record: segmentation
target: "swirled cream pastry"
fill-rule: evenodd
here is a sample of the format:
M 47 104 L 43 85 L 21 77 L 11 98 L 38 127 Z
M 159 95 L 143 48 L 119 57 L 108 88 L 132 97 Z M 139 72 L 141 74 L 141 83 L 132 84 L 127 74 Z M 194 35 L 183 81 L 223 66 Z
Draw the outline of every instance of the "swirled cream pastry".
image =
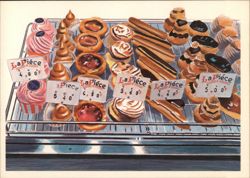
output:
M 65 81 L 63 80 L 67 81 L 70 80 L 70 76 L 66 68 L 63 64 L 59 63 L 55 63 L 57 64 L 54 64 L 53 68 L 50 72 L 50 76 L 49 79 L 52 80 L 60 80 Z
M 56 53 L 55 57 L 54 62 L 72 62 L 73 60 L 73 56 L 66 46 L 65 45 L 67 44 L 65 44 L 62 42 L 61 41 L 59 49 L 56 52 Z
M 136 121 L 143 113 L 145 109 L 144 102 L 127 99 L 114 98 L 111 102 L 108 111 L 110 116 L 112 120 L 120 122 L 124 121 L 125 122 Z
M 53 25 L 48 19 L 42 18 L 36 18 L 34 22 L 32 23 L 31 30 L 33 32 L 43 31 L 47 34 L 52 38 L 53 38 L 56 33 L 56 31 Z
M 64 24 L 65 22 L 66 27 L 69 27 L 75 20 L 75 16 L 70 9 L 68 13 L 66 16 L 63 20 Z
M 213 97 L 208 98 L 201 104 L 196 107 L 194 111 L 194 118 L 196 122 L 201 123 L 208 123 L 217 124 L 222 123 L 221 118 L 221 109 L 220 102 L 217 97 L 213 96 Z

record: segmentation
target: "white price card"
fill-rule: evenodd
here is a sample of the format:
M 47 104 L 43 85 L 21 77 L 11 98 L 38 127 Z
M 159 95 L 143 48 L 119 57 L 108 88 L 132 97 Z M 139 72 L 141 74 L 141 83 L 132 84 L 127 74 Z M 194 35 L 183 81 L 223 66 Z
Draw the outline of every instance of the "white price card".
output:
M 150 99 L 153 100 L 167 100 L 180 99 L 182 98 L 185 86 L 186 80 L 182 79 L 180 80 L 167 80 L 153 81 L 151 84 L 151 88 Z
M 122 73 L 117 75 L 117 78 L 114 90 L 113 97 L 116 98 L 122 98 L 134 100 L 143 101 L 145 100 L 146 95 L 148 88 L 149 82 L 150 84 L 150 80 L 149 78 L 139 77 Z
M 199 97 L 209 97 L 213 96 L 227 98 L 231 97 L 235 80 L 236 74 L 230 73 L 201 73 L 198 81 L 198 85 L 196 91 L 196 96 Z
M 91 78 L 80 76 L 79 78 L 78 76 L 78 81 L 80 84 L 81 88 L 80 99 L 83 100 L 94 101 L 102 103 L 106 102 L 108 87 L 108 80 L 104 80 Z
M 79 83 L 77 82 L 64 81 L 60 81 L 48 80 L 47 82 L 46 101 L 46 102 L 53 103 L 60 103 L 70 105 L 77 105 L 79 101 L 79 99 L 81 88 Z
M 8 62 L 8 67 L 13 81 L 23 81 L 34 80 L 43 79 L 47 78 L 48 74 L 46 74 L 45 69 L 44 61 L 43 57 L 27 57 L 25 58 L 13 59 L 9 59 Z

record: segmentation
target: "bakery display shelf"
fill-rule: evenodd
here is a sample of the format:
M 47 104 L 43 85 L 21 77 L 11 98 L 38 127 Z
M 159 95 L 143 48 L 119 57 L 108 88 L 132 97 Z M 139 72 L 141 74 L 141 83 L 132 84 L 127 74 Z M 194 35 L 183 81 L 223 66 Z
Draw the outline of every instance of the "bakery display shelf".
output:
M 143 115 L 138 122 L 114 122 L 110 119 L 104 123 L 97 123 L 106 125 L 105 129 L 94 132 L 79 129 L 77 124 L 85 122 L 74 122 L 72 118 L 70 122 L 53 122 L 48 120 L 44 120 L 43 115 L 45 107 L 41 113 L 33 115 L 21 112 L 20 104 L 16 97 L 16 94 L 19 83 L 14 81 L 10 94 L 6 110 L 6 127 L 7 141 L 10 145 L 6 148 L 10 154 L 13 148 L 9 148 L 13 143 L 18 144 L 21 137 L 24 142 L 20 147 L 27 142 L 30 144 L 36 144 L 41 145 L 48 139 L 52 140 L 57 144 L 65 144 L 70 141 L 70 144 L 76 140 L 82 144 L 97 145 L 104 145 L 108 143 L 112 145 L 120 144 L 121 139 L 127 145 L 153 145 L 155 146 L 172 142 L 173 140 L 178 143 L 188 141 L 184 139 L 190 139 L 190 145 L 195 145 L 198 140 L 199 145 L 203 144 L 208 145 L 219 146 L 220 151 L 204 150 L 193 154 L 213 154 L 218 153 L 224 155 L 223 150 L 227 150 L 225 145 L 230 142 L 227 153 L 239 155 L 240 125 L 240 121 L 234 119 L 223 113 L 221 118 L 223 123 L 215 126 L 206 123 L 200 124 L 195 122 L 193 115 L 193 111 L 196 105 L 189 102 L 185 95 L 183 98 L 185 106 L 183 111 L 187 119 L 185 125 L 189 125 L 191 129 L 180 129 L 181 123 L 172 123 L 160 113 L 151 107 L 145 102 L 145 110 Z M 188 44 L 180 46 L 173 46 L 173 51 L 176 56 L 176 60 L 170 64 L 179 72 L 176 61 L 180 56 L 190 45 L 190 39 Z M 163 30 L 163 19 L 143 19 L 147 22 L 158 29 Z M 26 30 L 23 44 L 21 50 L 20 57 L 26 57 L 26 47 L 25 43 L 27 35 L 30 31 L 31 24 L 29 24 Z M 105 19 L 109 27 L 118 23 L 127 21 L 123 19 Z M 168 154 L 164 148 L 158 150 L 155 148 L 151 150 L 153 154 Z M 112 91 L 109 87 L 106 105 L 106 110 L 112 95 Z M 106 72 L 102 75 L 102 79 L 108 79 L 110 72 L 107 66 Z M 49 19 L 57 28 L 61 19 Z M 74 37 L 79 33 L 77 26 L 79 23 L 72 28 Z M 64 124 L 60 127 L 51 127 L 51 123 Z M 136 65 L 136 55 L 133 54 L 132 64 Z M 104 55 L 107 49 L 105 47 L 100 51 L 100 55 Z M 237 75 L 236 83 L 240 87 L 240 77 Z M 240 30 L 239 22 L 235 21 L 238 31 Z M 107 153 L 114 153 L 114 148 L 108 151 L 107 146 Z M 65 151 L 55 151 L 59 153 L 65 153 L 66 148 L 61 148 Z M 126 154 L 135 154 L 135 152 L 129 152 L 127 149 Z M 210 21 L 205 21 L 207 24 L 210 30 Z M 25 153 L 34 153 L 37 151 L 25 151 Z M 152 154 L 150 152 L 143 152 L 143 154 Z M 53 58 L 53 48 L 50 57 Z M 237 147 L 232 150 L 230 146 Z M 104 37 L 104 45 L 107 43 Z M 71 70 L 75 70 L 72 64 Z M 171 141 L 166 141 L 166 139 L 171 139 Z M 80 151 L 76 153 L 85 153 Z M 75 138 L 82 138 L 78 140 Z M 44 152 L 49 153 L 48 150 Z M 12 151 L 15 153 L 19 151 Z M 178 142 L 178 139 L 182 140 Z M 46 143 L 51 144 L 52 142 Z

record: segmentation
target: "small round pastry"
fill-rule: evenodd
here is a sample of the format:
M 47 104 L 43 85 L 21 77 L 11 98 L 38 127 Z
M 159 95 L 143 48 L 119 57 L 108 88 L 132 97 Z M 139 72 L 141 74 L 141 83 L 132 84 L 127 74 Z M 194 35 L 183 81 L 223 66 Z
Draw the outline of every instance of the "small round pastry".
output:
M 199 46 L 199 43 L 195 41 L 196 42 L 192 42 L 190 47 L 185 51 L 178 61 L 177 64 L 180 69 L 181 70 L 185 69 L 198 55 L 201 55 L 201 50 Z
M 235 28 L 231 27 L 225 27 L 225 28 L 218 32 L 216 36 L 215 35 L 215 39 L 218 43 L 218 47 L 220 50 L 224 50 L 229 44 L 233 42 L 233 39 L 238 37 L 238 34 Z
M 72 62 L 73 60 L 73 56 L 66 46 L 65 46 L 66 44 L 62 43 L 64 42 L 61 42 L 59 48 L 58 50 L 57 48 L 56 54 L 54 60 L 55 64 L 57 62 Z
M 168 32 L 172 31 L 174 27 L 174 25 L 177 19 L 181 19 L 185 20 L 185 9 L 180 7 L 176 7 L 178 8 L 174 8 L 170 13 L 170 14 L 169 18 L 165 19 L 164 24 L 164 29 Z
M 93 18 L 88 18 L 81 21 L 80 25 L 79 29 L 80 27 L 80 32 L 83 33 L 95 33 L 101 37 L 101 38 L 104 37 L 108 29 L 107 25 L 101 18 L 97 17 L 91 17 Z
M 224 58 L 211 53 L 209 53 L 205 55 L 205 59 L 208 65 L 208 72 L 219 72 L 226 73 L 230 71 L 231 71 L 231 64 Z
M 70 9 L 68 13 L 66 16 L 63 20 L 64 24 L 65 22 L 66 27 L 69 27 L 75 20 L 75 16 L 71 11 Z
M 111 60 L 115 62 L 123 61 L 124 62 L 128 63 L 130 62 L 133 51 L 131 45 L 129 43 L 122 41 L 117 41 L 110 47 L 109 52 L 106 53 L 106 60 Z
M 203 36 L 197 35 L 192 37 L 192 42 L 197 41 L 199 44 L 200 49 L 201 47 L 201 52 L 204 54 L 208 53 L 212 53 L 216 54 L 218 51 L 218 45 L 217 40 L 216 42 L 213 38 L 208 36 Z
M 84 74 L 102 75 L 104 72 L 106 68 L 106 60 L 100 55 L 96 53 L 82 53 L 77 56 L 75 64 L 77 69 L 79 73 Z
M 51 69 L 49 79 L 52 80 L 68 81 L 70 80 L 70 76 L 65 66 L 61 63 L 55 63 L 52 70 Z
M 77 122 L 105 122 L 107 121 L 107 117 L 105 111 L 104 105 L 100 103 L 92 101 L 80 101 L 78 105 L 74 107 L 74 120 Z M 84 130 L 91 131 L 96 131 L 104 129 L 107 126 L 103 124 L 91 124 L 85 123 L 87 124 L 78 124 L 79 128 Z
M 240 75 L 240 59 L 236 60 L 231 66 L 231 67 L 236 74 Z
M 199 20 L 195 20 L 197 21 L 194 21 L 190 24 L 189 33 L 191 36 L 199 35 L 202 36 L 209 36 L 209 33 L 207 25 L 203 22 Z
M 36 32 L 32 32 L 28 37 L 26 42 L 27 48 L 27 54 L 30 56 L 45 56 L 49 54 L 52 48 L 53 44 L 51 36 L 50 36 L 43 31 L 40 31 Z
M 224 51 L 223 56 L 224 57 L 232 64 L 238 59 L 240 58 L 240 50 L 241 52 L 240 45 L 240 39 L 234 39 L 232 43 L 227 46 Z
M 70 39 L 69 35 L 64 34 L 63 33 L 59 39 L 59 44 L 62 43 L 64 43 L 67 48 L 72 52 L 74 52 L 76 48 L 76 45 L 73 40 L 71 42 L 71 37 Z
M 75 40 L 77 46 L 77 50 L 82 51 L 80 52 L 88 53 L 97 52 L 102 48 L 103 44 L 103 43 L 99 36 L 93 33 L 82 33 L 77 36 Z
M 32 23 L 31 30 L 33 32 L 43 31 L 47 34 L 52 38 L 53 38 L 56 33 L 55 27 L 52 24 L 48 19 L 42 18 L 36 18 L 34 22 Z
M 62 21 L 61 21 L 57 30 L 56 39 L 60 39 L 62 36 L 63 35 L 68 35 L 68 30 L 66 24 Z
M 116 78 L 118 74 L 123 73 L 135 76 L 142 76 L 141 71 L 141 70 L 133 65 L 127 63 L 121 62 L 117 62 L 113 64 L 111 68 L 111 86 L 114 88 L 116 82 Z
M 32 81 L 28 81 L 21 83 L 17 90 L 17 98 L 19 102 L 22 112 L 29 114 L 36 114 L 42 111 L 44 105 L 46 101 L 46 80 L 30 80 Z
M 177 20 L 176 20 L 173 30 L 169 32 L 169 34 L 167 36 L 167 40 L 171 43 L 175 45 L 182 45 L 186 43 L 187 43 L 189 35 L 188 30 L 189 32 L 189 27 L 187 22 L 188 21 L 179 19 Z
M 71 112 L 69 108 L 65 105 L 61 104 L 56 104 L 54 109 L 52 110 L 51 115 L 51 120 L 54 121 L 69 121 L 71 118 Z
M 234 93 L 233 92 L 230 98 L 219 98 L 219 100 L 221 104 L 221 110 L 226 114 L 233 118 L 238 119 L 240 119 L 240 111 L 241 113 L 240 104 L 241 103 L 240 96 L 238 94 Z
M 109 106 L 108 111 L 110 117 L 113 121 L 120 122 L 134 122 L 138 120 L 143 113 L 145 109 L 145 107 L 144 102 L 140 101 L 137 101 L 128 99 L 114 98 L 111 102 Z
M 211 24 L 211 32 L 215 34 L 224 28 L 228 26 L 233 26 L 233 20 L 231 18 L 221 15 L 219 16 L 213 20 L 213 22 Z
M 196 106 L 196 107 L 194 110 L 194 118 L 196 122 L 201 123 L 205 123 L 210 124 L 208 123 L 215 124 L 220 124 L 222 123 L 221 118 L 220 102 L 217 97 L 213 97 L 215 96 L 208 98 L 201 104 Z M 210 125 L 210 127 L 213 126 L 217 126 L 215 125 Z M 204 126 L 207 127 L 209 126 Z

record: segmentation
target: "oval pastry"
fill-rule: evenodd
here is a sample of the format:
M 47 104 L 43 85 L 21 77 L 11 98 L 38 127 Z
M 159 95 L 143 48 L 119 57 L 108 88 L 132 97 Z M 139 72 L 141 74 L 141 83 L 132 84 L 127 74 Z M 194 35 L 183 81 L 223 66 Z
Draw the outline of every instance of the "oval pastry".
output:
M 197 35 L 192 37 L 192 42 L 196 41 L 198 42 L 201 49 L 202 53 L 206 54 L 207 53 L 212 53 L 216 54 L 218 51 L 218 45 L 217 41 L 216 41 L 211 37 L 207 36 L 203 36 Z
M 103 43 L 99 36 L 93 33 L 81 33 L 83 34 L 79 34 L 76 38 L 75 41 L 77 45 L 77 49 L 82 52 L 87 53 L 97 52 L 102 48 L 103 44 Z
M 199 35 L 204 36 L 209 36 L 208 28 L 206 24 L 203 22 L 199 20 L 195 20 L 197 21 L 193 21 L 190 25 L 190 27 L 189 32 L 191 36 Z
M 224 58 L 211 53 L 209 53 L 205 55 L 206 62 L 208 63 L 208 67 L 210 72 L 221 72 L 226 73 L 230 71 L 231 71 L 231 64 Z

